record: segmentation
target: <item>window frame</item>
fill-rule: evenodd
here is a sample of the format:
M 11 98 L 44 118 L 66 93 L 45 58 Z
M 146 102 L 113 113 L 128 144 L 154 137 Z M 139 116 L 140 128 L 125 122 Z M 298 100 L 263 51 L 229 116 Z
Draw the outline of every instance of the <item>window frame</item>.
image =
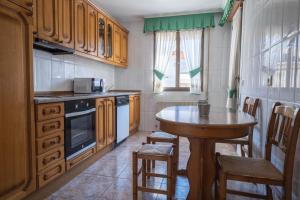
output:
M 180 87 L 180 46 L 180 32 L 178 29 L 176 32 L 176 62 L 175 67 L 176 73 L 175 87 L 165 87 L 164 86 L 163 91 L 169 91 L 174 92 L 179 91 L 184 92 L 188 92 L 190 91 L 190 87 Z M 153 69 L 155 66 L 155 62 L 156 44 L 156 32 L 154 32 L 154 43 L 153 56 Z M 203 30 L 202 34 L 201 51 L 201 58 L 203 58 L 204 50 L 204 29 L 201 30 Z M 201 73 L 201 78 L 202 82 L 201 87 L 203 91 L 203 73 Z M 155 76 L 153 73 L 153 84 L 154 86 Z M 203 66 L 203 59 L 201 59 L 201 63 Z

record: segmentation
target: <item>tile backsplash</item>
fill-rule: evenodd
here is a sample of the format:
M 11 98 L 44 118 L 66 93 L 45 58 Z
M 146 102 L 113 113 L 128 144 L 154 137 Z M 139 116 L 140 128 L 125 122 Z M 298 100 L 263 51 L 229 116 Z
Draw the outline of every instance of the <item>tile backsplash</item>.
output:
M 34 92 L 49 91 L 73 91 L 73 79 L 76 77 L 82 78 L 93 77 L 101 78 L 105 79 L 105 85 L 114 88 L 115 72 L 114 67 L 100 62 L 88 59 L 74 55 L 54 55 L 50 53 L 38 50 L 34 50 L 33 53 L 34 79 Z

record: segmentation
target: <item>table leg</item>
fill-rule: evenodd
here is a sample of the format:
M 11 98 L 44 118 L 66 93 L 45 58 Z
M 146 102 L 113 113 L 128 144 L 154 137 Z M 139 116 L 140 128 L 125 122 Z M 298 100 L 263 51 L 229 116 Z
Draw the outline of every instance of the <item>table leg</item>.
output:
M 187 173 L 190 186 L 190 189 L 188 197 L 189 200 L 208 200 L 213 199 L 212 190 L 215 178 L 215 144 L 213 141 L 205 139 L 189 138 L 190 146 L 190 150 L 191 154 L 187 166 Z

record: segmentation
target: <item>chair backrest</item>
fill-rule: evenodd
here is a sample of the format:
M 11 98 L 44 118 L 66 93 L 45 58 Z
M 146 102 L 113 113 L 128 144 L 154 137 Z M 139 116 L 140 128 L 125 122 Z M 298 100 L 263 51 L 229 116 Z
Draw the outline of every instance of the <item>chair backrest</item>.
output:
M 277 146 L 285 155 L 283 172 L 285 181 L 291 184 L 294 164 L 294 159 L 299 131 L 300 127 L 300 113 L 299 108 L 294 109 L 294 108 L 282 105 L 282 104 L 278 102 L 273 106 L 272 112 L 268 126 L 266 150 L 266 159 L 270 161 L 271 159 L 272 147 Z
M 256 115 L 256 113 L 259 102 L 259 99 L 258 98 L 254 99 L 255 98 L 246 97 L 244 101 L 243 108 L 243 112 L 247 113 L 253 116 L 254 118 Z

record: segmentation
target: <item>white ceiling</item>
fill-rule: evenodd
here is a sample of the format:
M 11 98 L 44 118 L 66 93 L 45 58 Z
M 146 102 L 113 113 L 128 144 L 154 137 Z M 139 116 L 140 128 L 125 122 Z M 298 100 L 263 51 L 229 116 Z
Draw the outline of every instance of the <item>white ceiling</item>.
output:
M 92 0 L 95 4 L 107 11 L 107 12 L 118 20 L 126 22 L 127 21 L 132 21 L 137 19 L 146 17 L 165 16 L 171 15 L 190 14 L 204 12 L 214 12 L 221 11 L 225 4 L 226 0 Z

